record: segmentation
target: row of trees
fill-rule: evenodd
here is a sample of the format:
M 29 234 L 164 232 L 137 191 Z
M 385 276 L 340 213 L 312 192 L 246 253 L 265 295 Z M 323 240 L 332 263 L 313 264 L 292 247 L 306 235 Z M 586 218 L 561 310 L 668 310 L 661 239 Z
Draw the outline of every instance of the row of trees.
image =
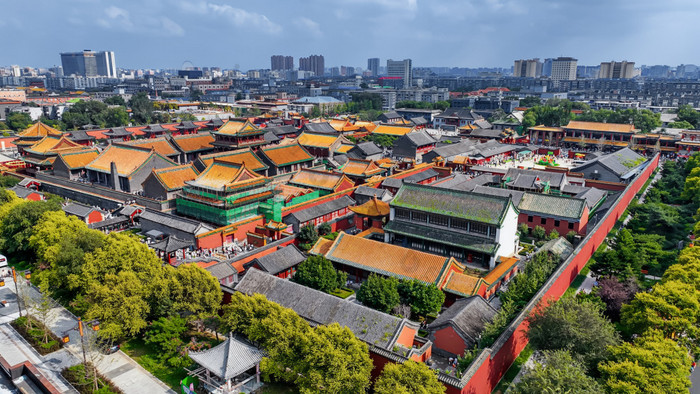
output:
M 392 277 L 383 277 L 371 273 L 367 280 L 363 282 L 357 293 L 357 300 L 369 307 L 388 313 L 393 312 L 404 317 L 409 317 L 411 313 L 417 316 L 425 316 L 436 313 L 440 310 L 445 298 L 444 293 L 433 284 L 426 284 L 417 280 L 402 280 Z
M 635 108 L 616 110 L 593 110 L 585 103 L 574 102 L 564 99 L 549 99 L 544 105 L 536 103 L 539 99 L 535 100 L 527 100 L 526 104 L 533 105 L 524 113 L 523 126 L 524 129 L 538 125 L 553 126 L 565 126 L 571 120 L 629 124 L 634 124 L 636 128 L 646 133 L 662 125 L 660 119 L 660 115 L 649 110 L 640 110 Z M 571 110 L 579 110 L 583 112 L 578 115 L 573 114 Z
M 433 103 L 420 101 L 403 100 L 405 101 L 400 101 L 396 103 L 396 108 L 405 108 L 428 109 L 437 109 L 443 111 L 450 107 L 451 103 L 448 101 L 440 101 Z

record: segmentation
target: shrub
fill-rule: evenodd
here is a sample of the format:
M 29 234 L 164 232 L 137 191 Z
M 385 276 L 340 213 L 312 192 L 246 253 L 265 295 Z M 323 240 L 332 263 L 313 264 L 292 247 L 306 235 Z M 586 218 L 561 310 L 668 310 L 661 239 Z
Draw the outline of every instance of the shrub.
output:
M 535 238 L 539 240 L 543 240 L 544 239 L 546 235 L 546 231 L 544 227 L 538 225 L 532 230 L 532 234 Z

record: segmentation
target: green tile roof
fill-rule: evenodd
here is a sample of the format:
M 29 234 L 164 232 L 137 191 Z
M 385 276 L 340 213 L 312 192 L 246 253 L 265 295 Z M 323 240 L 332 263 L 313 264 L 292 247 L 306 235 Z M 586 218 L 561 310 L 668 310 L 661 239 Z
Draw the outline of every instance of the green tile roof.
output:
M 499 244 L 486 238 L 468 235 L 447 230 L 444 230 L 418 224 L 399 221 L 391 221 L 384 226 L 385 231 L 442 244 L 459 247 L 478 252 L 494 255 L 498 248 Z
M 465 219 L 488 224 L 499 225 L 504 218 L 511 200 L 507 197 L 486 195 L 463 191 L 440 188 L 416 184 L 404 184 L 399 190 L 394 200 L 389 204 L 393 207 L 399 207 Z

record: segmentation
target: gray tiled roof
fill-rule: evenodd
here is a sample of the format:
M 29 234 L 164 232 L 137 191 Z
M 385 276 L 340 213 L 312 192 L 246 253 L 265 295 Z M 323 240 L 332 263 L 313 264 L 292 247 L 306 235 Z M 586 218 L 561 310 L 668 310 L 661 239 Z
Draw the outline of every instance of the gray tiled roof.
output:
M 446 109 L 443 113 L 435 116 L 436 118 L 451 117 L 456 117 L 460 119 L 473 120 L 479 119 L 483 119 L 483 117 L 479 115 L 471 109 L 460 107 L 451 107 Z
M 295 134 L 299 132 L 297 128 L 292 125 L 282 125 L 278 126 L 268 126 L 265 130 L 273 132 L 274 134 L 278 136 L 282 136 L 290 134 Z
M 451 190 L 416 184 L 404 184 L 390 204 L 394 207 L 400 207 L 450 216 L 491 224 L 500 224 L 504 217 L 510 203 L 508 198 L 497 196 L 491 196 L 469 192 Z
M 381 200 L 385 195 L 391 193 L 385 189 L 374 188 L 366 186 L 360 186 L 355 190 L 354 194 L 357 195 L 371 197 L 376 197 Z
M 385 187 L 395 188 L 399 188 L 403 185 L 403 181 L 402 179 L 394 178 L 386 178 L 386 179 L 382 181 L 382 186 Z
M 182 121 L 181 123 L 175 126 L 175 128 L 180 129 L 185 129 L 183 130 L 191 129 L 195 129 L 199 127 L 192 121 Z
M 104 135 L 110 137 L 121 137 L 130 136 L 133 134 L 132 133 L 128 131 L 123 127 L 116 127 L 102 133 Z
M 493 126 L 485 119 L 477 119 L 474 121 L 474 125 L 475 125 L 481 129 L 489 129 Z
M 200 232 L 212 231 L 214 229 L 198 221 L 175 216 L 167 213 L 154 211 L 146 208 L 140 215 L 141 221 L 151 221 L 166 227 L 175 229 L 192 234 L 197 234 Z
M 321 123 L 308 123 L 303 126 L 302 129 L 304 131 L 316 132 L 330 134 L 339 134 L 328 122 L 323 122 Z
M 500 184 L 500 177 L 489 174 L 482 174 L 472 178 L 463 174 L 457 173 L 443 180 L 439 180 L 430 185 L 433 186 L 448 189 L 464 191 L 473 191 L 477 186 L 481 186 L 492 183 Z
M 97 139 L 94 136 L 88 135 L 86 131 L 84 130 L 75 130 L 69 132 L 69 139 L 73 140 L 74 141 L 84 141 L 93 140 Z
M 622 176 L 633 170 L 645 161 L 644 157 L 640 155 L 628 148 L 625 148 L 610 154 L 604 155 L 583 164 L 576 168 L 572 169 L 573 172 L 580 172 L 579 169 L 586 167 L 593 163 L 597 162 L 607 168 L 618 176 Z
M 562 186 L 560 190 L 564 193 L 572 195 L 574 195 L 588 191 L 590 188 L 583 186 L 572 184 L 567 184 Z
M 273 132 L 268 130 L 264 133 L 263 137 L 266 143 L 273 143 L 278 141 L 281 139 Z
M 595 188 L 586 188 L 587 190 L 581 192 L 575 195 L 576 198 L 580 198 L 585 200 L 590 211 L 599 204 L 607 195 L 607 191 L 601 189 Z
M 414 125 L 419 126 L 428 124 L 428 122 L 425 118 L 421 116 L 422 117 L 416 117 L 410 118 L 410 120 Z
M 391 350 L 396 342 L 398 335 L 406 325 L 417 328 L 413 323 L 325 293 L 279 278 L 256 269 L 252 267 L 236 287 L 237 291 L 250 295 L 255 293 L 265 295 L 269 300 L 291 309 L 313 325 L 326 325 L 334 323 L 347 327 L 354 333 L 357 338 L 369 344 L 387 350 Z
M 563 261 L 567 259 L 574 250 L 574 246 L 563 237 L 559 237 L 559 238 L 549 241 L 543 245 L 537 252 L 546 251 L 559 256 L 560 260 Z
M 484 186 L 476 186 L 473 191 L 476 193 L 506 197 L 510 197 L 514 205 L 514 206 L 518 207 L 525 193 L 521 191 L 506 189 Z
M 90 206 L 85 205 L 77 203 L 69 203 L 62 208 L 65 213 L 74 215 L 78 217 L 83 218 L 87 217 L 89 214 L 97 209 Z
M 380 154 L 384 151 L 372 141 L 368 141 L 357 144 L 353 149 L 352 147 L 351 151 L 358 150 L 365 156 Z
M 458 300 L 436 318 L 428 327 L 431 330 L 437 330 L 451 324 L 463 336 L 475 343 L 488 322 L 492 321 L 497 312 L 489 303 L 480 296 L 475 296 Z
M 264 271 L 274 275 L 284 271 L 299 264 L 305 260 L 306 256 L 293 245 L 290 245 L 283 247 L 272 253 L 265 256 L 254 259 L 252 263 L 257 263 Z
M 229 262 L 220 262 L 220 263 L 212 265 L 207 266 L 205 269 L 209 272 L 215 277 L 219 280 L 226 278 L 237 273 L 237 272 Z
M 224 121 L 218 118 L 213 118 L 206 123 L 206 126 L 211 127 L 219 127 L 223 125 L 224 123 Z
M 535 214 L 541 216 L 580 220 L 586 205 L 586 201 L 582 199 L 566 197 L 562 197 L 538 193 L 525 193 L 518 207 L 521 213 Z
M 426 170 L 413 174 L 407 177 L 403 178 L 403 183 L 418 183 L 437 176 L 440 174 L 432 168 Z
M 198 352 L 190 351 L 188 356 L 195 362 L 213 373 L 220 378 L 225 380 L 233 378 L 254 367 L 266 356 L 265 352 L 247 343 L 240 341 L 229 335 L 227 340 L 213 348 Z
M 29 195 L 33 193 L 37 193 L 41 195 L 43 195 L 43 194 L 32 189 L 27 188 L 16 185 L 9 189 L 11 190 L 20 198 L 25 198 L 29 196 Z
M 169 253 L 177 251 L 177 250 L 186 249 L 194 246 L 194 242 L 187 240 L 182 240 L 172 235 L 159 242 L 150 245 L 153 249 Z
M 169 130 L 164 128 L 159 124 L 154 124 L 146 127 L 141 130 L 144 132 L 149 133 L 168 132 Z
M 555 188 L 561 188 L 566 176 L 562 173 L 527 169 L 509 168 L 505 175 L 504 179 L 510 186 L 514 187 L 530 189 L 534 189 L 539 188 L 535 185 L 537 177 L 542 187 L 548 180 L 550 183 L 550 187 Z
M 483 129 L 479 128 L 481 129 L 476 129 L 471 131 L 468 136 L 470 137 L 485 138 L 503 138 L 506 134 L 502 130 L 492 129 Z
M 287 217 L 292 217 L 302 223 L 339 210 L 350 206 L 355 205 L 355 201 L 346 195 L 334 200 L 333 200 L 308 208 L 292 213 Z
M 404 138 L 411 142 L 415 146 L 419 147 L 436 143 L 436 140 L 431 137 L 427 132 L 420 130 L 422 131 L 417 131 L 406 134 L 400 138 Z

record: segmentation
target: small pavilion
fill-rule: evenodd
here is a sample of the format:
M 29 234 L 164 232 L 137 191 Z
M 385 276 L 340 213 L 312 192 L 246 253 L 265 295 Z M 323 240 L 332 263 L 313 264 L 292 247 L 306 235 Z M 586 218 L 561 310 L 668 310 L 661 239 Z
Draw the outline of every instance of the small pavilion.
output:
M 355 213 L 355 227 L 361 231 L 371 228 L 375 228 L 382 229 L 385 223 L 388 221 L 390 213 L 390 207 L 388 203 L 381 200 L 375 196 L 363 204 L 358 206 L 349 207 L 350 210 Z
M 189 375 L 197 377 L 202 385 L 208 392 L 225 394 L 240 393 L 251 393 L 262 386 L 260 378 L 260 361 L 267 355 L 263 351 L 247 343 L 234 338 L 230 333 L 228 338 L 222 343 L 213 348 L 199 352 L 190 352 L 189 357 L 200 366 L 188 371 Z

